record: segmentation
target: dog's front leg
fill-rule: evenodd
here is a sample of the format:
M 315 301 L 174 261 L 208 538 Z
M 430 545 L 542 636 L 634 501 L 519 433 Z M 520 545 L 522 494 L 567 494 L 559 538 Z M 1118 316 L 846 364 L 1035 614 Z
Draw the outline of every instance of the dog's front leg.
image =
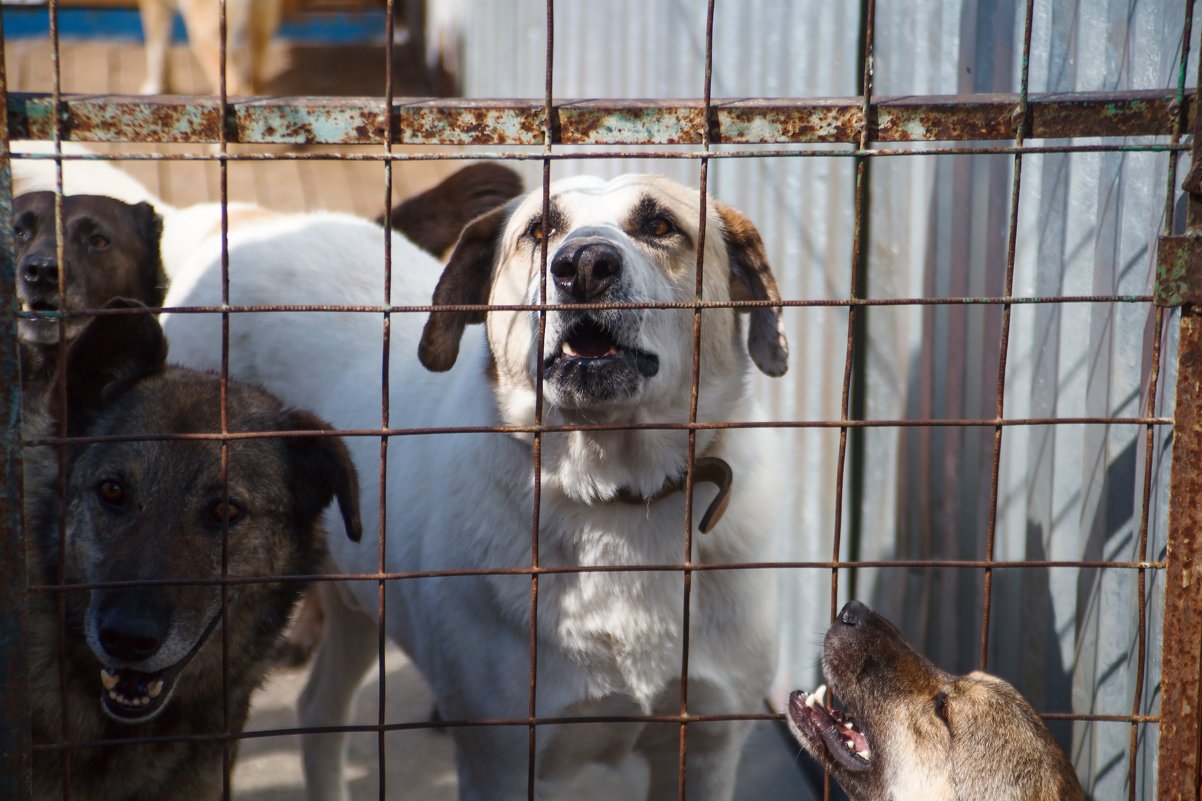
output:
M 349 722 L 352 703 L 364 676 L 377 659 L 377 624 L 373 618 L 350 606 L 342 596 L 343 584 L 322 583 L 319 589 L 326 618 L 324 630 L 308 681 L 298 703 L 298 718 L 302 727 L 341 726 Z M 348 735 L 344 733 L 302 735 L 302 752 L 307 798 L 311 801 L 343 801 L 347 798 L 343 770 Z
M 140 0 L 138 6 L 142 24 L 145 43 L 147 74 L 140 90 L 142 94 L 160 94 L 165 91 L 167 84 L 167 62 L 174 13 L 165 0 Z
M 686 798 L 690 801 L 728 801 L 733 797 L 737 770 L 742 746 L 749 732 L 749 723 L 742 721 L 690 724 L 687 729 Z M 649 725 L 637 747 L 649 762 L 651 779 L 647 796 L 648 801 L 659 801 L 678 798 L 680 727 L 674 724 Z

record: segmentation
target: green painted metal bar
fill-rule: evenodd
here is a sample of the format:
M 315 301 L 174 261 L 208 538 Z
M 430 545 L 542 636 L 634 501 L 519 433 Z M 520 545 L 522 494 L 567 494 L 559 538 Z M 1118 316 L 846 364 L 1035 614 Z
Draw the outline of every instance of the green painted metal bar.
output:
M 216 97 L 64 95 L 62 108 L 64 137 L 74 141 L 210 143 L 220 140 L 221 112 Z M 376 98 L 294 97 L 235 100 L 229 141 L 244 143 L 307 144 L 383 144 L 389 123 L 385 102 Z M 395 144 L 448 145 L 542 145 L 547 111 L 542 100 L 407 99 L 394 103 L 393 120 Z M 863 98 L 823 99 L 733 99 L 713 102 L 712 145 L 859 143 L 865 117 Z M 705 128 L 703 104 L 696 100 L 572 100 L 553 105 L 550 128 L 556 145 L 701 145 Z M 872 127 L 867 136 L 873 142 L 956 141 L 1013 141 L 1020 98 L 1009 94 L 979 95 L 879 98 L 868 104 Z M 1168 136 L 1172 131 L 1177 105 L 1176 93 L 1168 89 L 1107 93 L 1031 95 L 1029 100 L 1027 140 L 1091 137 Z M 8 127 L 12 139 L 52 139 L 53 103 L 48 94 L 13 93 L 9 96 Z M 1185 96 L 1192 112 L 1194 92 Z

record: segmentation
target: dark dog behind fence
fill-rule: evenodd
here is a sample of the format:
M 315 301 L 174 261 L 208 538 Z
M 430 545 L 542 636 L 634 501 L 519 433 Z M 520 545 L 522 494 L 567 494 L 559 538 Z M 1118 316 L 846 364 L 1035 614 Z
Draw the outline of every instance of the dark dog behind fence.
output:
M 830 301 L 788 301 L 783 305 L 847 307 L 850 311 L 840 419 L 777 425 L 824 427 L 840 434 L 838 495 L 844 493 L 844 463 L 856 431 L 870 427 L 970 426 L 994 434 L 988 557 L 980 560 L 894 561 L 841 560 L 837 536 L 833 560 L 775 565 L 830 569 L 833 613 L 841 571 L 856 567 L 915 565 L 980 571 L 985 583 L 980 646 L 984 662 L 993 576 L 999 571 L 1066 566 L 1134 570 L 1140 574 L 1140 675 L 1146 646 L 1144 573 L 1163 570 L 1165 585 L 1161 714 L 1144 715 L 1138 690 L 1129 715 L 1047 715 L 1057 719 L 1103 719 L 1130 723 L 1132 775 L 1137 738 L 1150 724 L 1160 727 L 1159 798 L 1198 799 L 1199 675 L 1202 668 L 1199 584 L 1189 579 L 1198 556 L 1198 486 L 1202 444 L 1197 438 L 1198 370 L 1202 368 L 1202 329 L 1192 308 L 1199 298 L 1195 244 L 1202 220 L 1194 207 L 1187 237 L 1170 238 L 1174 179 L 1167 188 L 1161 275 L 1154 296 L 1014 297 L 1010 282 L 997 298 L 868 300 L 855 282 L 848 297 Z M 559 158 L 649 157 L 648 152 L 620 146 L 678 143 L 738 145 L 741 150 L 654 154 L 698 161 L 704 186 L 707 167 L 714 159 L 766 155 L 852 158 L 856 169 L 857 246 L 853 253 L 853 275 L 864 274 L 860 234 L 868 199 L 867 169 L 875 158 L 963 153 L 1013 155 L 1015 177 L 1008 229 L 1008 267 L 1013 266 L 1023 156 L 1034 153 L 1139 149 L 1168 151 L 1172 177 L 1197 96 L 1185 86 L 1189 17 L 1178 90 L 1042 97 L 1027 95 L 1025 76 L 1018 95 L 894 100 L 873 97 L 871 69 L 865 68 L 862 97 L 833 103 L 798 100 L 711 102 L 707 70 L 705 99 L 691 102 L 552 102 L 550 68 L 543 101 L 503 102 L 433 101 L 414 105 L 393 103 L 391 83 L 385 101 L 308 101 L 303 106 L 290 99 L 224 107 L 213 100 L 184 101 L 158 98 L 78 98 L 0 93 L 0 107 L 11 123 L 1 136 L 52 139 L 219 142 L 222 175 L 230 161 L 275 158 L 343 158 L 336 156 L 230 154 L 230 142 L 432 143 L 546 145 L 545 153 L 519 156 L 547 164 Z M 1181 305 L 1177 407 L 1170 416 L 1155 407 L 1157 372 L 1150 375 L 1149 406 L 1137 417 L 1006 419 L 1003 381 L 998 382 L 995 417 L 970 420 L 866 420 L 852 407 L 853 356 L 862 336 L 855 322 L 857 311 L 871 306 L 964 303 L 1000 307 L 1005 338 L 1011 311 L 1020 304 L 1082 302 L 1157 303 L 1155 347 L 1172 320 L 1164 310 Z M 1145 461 L 1140 530 L 1142 558 L 1128 562 L 1005 562 L 993 559 L 992 540 L 998 491 L 997 470 L 1003 432 L 1008 426 L 1065 424 L 1072 421 L 1143 426 L 1148 454 L 1161 431 L 1173 431 L 1173 500 L 1168 551 L 1162 562 L 1146 552 L 1152 460 Z M 31 746 L 26 732 L 21 625 L 17 623 L 0 649 L 0 675 L 5 683 L 2 708 L 5 797 L 24 798 Z M 22 539 L 6 536 L 0 576 L 7 608 L 22 609 L 28 592 L 62 592 L 52 587 L 25 588 Z M 19 531 L 21 488 L 17 429 L 5 427 L 3 514 L 7 531 Z M 9 409 L 16 405 L 15 316 L 9 304 L 0 311 L 6 338 L 0 388 Z M 1031 139 L 1090 136 L 1103 139 L 1136 135 L 1171 136 L 1168 145 L 1029 145 Z M 7 147 L 0 168 L 0 218 L 12 214 Z M 681 773 L 685 772 L 688 725 L 703 720 L 682 707 L 681 723 Z M 831 143 L 853 145 L 848 151 L 772 149 L 774 145 Z M 391 162 L 415 156 L 384 151 L 353 157 L 380 161 L 389 179 Z M 609 146 L 583 155 L 556 153 L 554 146 L 582 143 Z M 381 707 L 379 725 L 358 728 L 377 733 L 428 724 L 385 724 Z M 12 297 L 11 264 L 0 272 L 0 295 Z M 545 570 L 534 565 L 512 569 L 531 576 L 532 594 Z M 909 150 L 904 143 L 915 140 L 954 143 L 931 149 Z M 865 55 L 872 53 L 871 13 L 865 17 Z M 529 718 L 502 722 L 531 729 L 548 720 Z M 11 254 L 10 225 L 3 225 L 1 254 Z M 71 737 L 54 747 L 69 765 Z M 382 574 L 359 576 L 384 582 L 413 576 Z M 663 565 L 654 568 L 692 573 L 696 566 Z M 480 725 L 502 721 L 444 721 L 441 725 Z M 285 116 L 301 122 L 285 127 L 274 124 Z M 753 569 L 757 566 L 725 565 L 705 569 Z M 1030 47 L 1029 15 L 1023 61 Z M 774 718 L 748 710 L 748 719 Z M 959 144 L 990 139 L 997 145 Z M 374 438 L 381 430 L 352 432 Z M 385 436 L 419 433 L 388 430 Z

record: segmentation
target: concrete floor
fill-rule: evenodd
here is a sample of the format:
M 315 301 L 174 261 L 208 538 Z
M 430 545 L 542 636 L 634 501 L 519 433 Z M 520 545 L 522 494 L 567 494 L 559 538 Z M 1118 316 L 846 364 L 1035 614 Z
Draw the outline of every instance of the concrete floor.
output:
M 455 801 L 458 789 L 452 739 L 431 728 L 385 735 L 385 793 L 387 798 L 411 798 L 426 801 Z M 748 801 L 808 801 L 822 797 L 813 793 L 798 767 L 799 748 L 785 740 L 777 723 L 757 722 L 743 752 L 736 797 Z M 235 801 L 301 801 L 304 797 L 298 736 L 287 736 L 244 739 L 233 777 Z M 386 651 L 386 721 L 391 722 L 426 720 L 434 706 L 433 696 L 417 670 L 397 648 Z M 255 698 L 247 732 L 296 727 L 295 704 L 308 672 L 304 669 L 279 669 Z M 628 801 L 644 797 L 648 771 L 639 758 L 631 758 L 618 767 L 590 766 L 576 783 L 581 797 L 594 801 Z M 352 733 L 347 772 L 351 801 L 373 801 L 379 798 L 379 753 L 376 733 Z M 377 721 L 378 682 L 373 674 L 363 688 L 357 701 L 354 723 L 373 724 Z

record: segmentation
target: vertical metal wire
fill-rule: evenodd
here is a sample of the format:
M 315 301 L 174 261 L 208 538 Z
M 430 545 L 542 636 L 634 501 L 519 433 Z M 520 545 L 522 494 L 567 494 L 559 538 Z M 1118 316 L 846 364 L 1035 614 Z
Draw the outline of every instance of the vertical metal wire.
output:
M 855 156 L 854 230 L 849 296 L 855 300 L 863 295 L 860 280 L 863 270 L 865 243 L 862 236 L 869 211 L 867 195 L 868 189 L 868 158 L 861 156 Z M 875 0 L 866 0 L 862 20 L 862 34 L 864 42 L 862 116 L 859 149 L 866 150 L 871 146 L 872 130 L 875 125 L 872 103 L 873 89 Z M 849 427 L 843 425 L 840 429 L 836 475 L 832 561 L 838 564 L 841 555 L 844 481 Z M 840 405 L 840 422 L 848 422 L 857 316 L 863 311 L 853 303 L 848 309 L 847 335 Z M 831 571 L 830 615 L 832 622 L 837 611 L 839 570 L 837 564 Z
M 528 736 L 527 797 L 531 801 L 536 799 L 537 706 L 539 557 L 539 535 L 541 520 L 541 456 L 544 397 L 543 372 L 546 322 L 548 245 L 552 234 L 550 207 L 551 156 L 554 130 L 553 87 L 554 27 L 554 0 L 546 0 L 546 27 L 543 124 L 542 199 L 541 217 L 543 233 L 540 244 L 539 304 L 537 342 L 534 433 L 532 439 L 532 474 L 531 570 L 530 607 L 529 653 Z
M 56 263 L 61 266 L 64 262 L 62 127 L 63 123 L 60 48 L 57 0 L 49 0 L 49 29 L 51 43 L 53 118 L 53 145 L 56 189 L 54 201 L 55 251 Z M 70 697 L 68 693 L 66 639 L 67 635 L 66 515 L 60 513 L 57 528 L 57 571 L 56 580 L 60 587 L 57 597 L 58 666 L 59 694 L 61 701 L 60 733 L 64 742 L 70 740 Z M 57 321 L 58 336 L 54 390 L 59 412 L 58 430 L 60 436 L 67 437 L 68 431 L 66 360 L 65 271 L 59 268 L 57 276 L 59 315 Z M 67 495 L 67 460 L 68 446 L 64 443 L 58 447 L 57 490 L 62 507 L 65 511 Z M 63 801 L 70 800 L 71 766 L 70 753 L 64 749 L 60 755 Z
M 0 572 L 6 580 L 0 582 L 0 608 L 7 609 L 7 621 L 0 633 L 0 716 L 0 797 L 22 799 L 31 797 L 31 753 L 28 604 L 26 551 L 29 534 L 24 514 L 23 457 L 19 419 L 21 406 L 20 359 L 16 289 L 17 277 L 12 219 L 14 200 L 8 127 L 0 125 L 0 341 L 4 350 L 0 354 L 0 532 Z M 4 39 L 3 8 L 0 8 L 0 120 L 8 119 L 8 82 Z
M 998 422 L 994 429 L 989 508 L 986 539 L 985 560 L 989 564 L 994 560 L 1003 426 L 1006 374 L 1012 308 L 1010 303 L 1004 303 L 1002 310 L 1001 335 L 997 379 L 995 417 Z M 1033 0 L 1026 0 L 1020 79 L 1019 105 L 1016 110 L 1015 146 L 1021 148 L 1030 125 L 1028 103 L 1029 69 L 1033 14 Z M 1003 296 L 1012 297 L 1019 209 L 1021 193 L 1022 155 L 1019 151 L 1014 155 L 1005 278 Z M 987 565 L 983 570 L 983 594 L 979 657 L 978 661 L 981 671 L 987 668 L 989 626 L 991 611 L 993 568 Z
M 704 278 L 704 259 L 708 212 L 707 203 L 709 155 L 712 144 L 711 114 L 712 110 L 713 31 L 715 0 L 708 0 L 706 18 L 702 135 L 703 156 L 699 164 L 699 212 L 694 294 L 695 306 L 693 312 L 692 353 L 689 418 L 690 426 L 696 424 L 699 400 L 701 327 Z M 677 793 L 679 801 L 686 799 L 688 735 L 688 684 L 690 649 L 692 570 L 694 473 L 696 457 L 696 428 L 689 427 L 687 441 L 687 458 L 684 493 L 685 512 L 684 517 L 682 569 L 683 590 L 681 642 L 682 646 L 680 686 L 678 766 Z
M 382 319 L 381 410 L 381 428 L 386 431 L 390 426 L 390 387 L 391 301 L 392 255 L 391 239 L 392 229 L 390 212 L 393 182 L 393 161 L 389 158 L 384 160 L 384 308 Z M 385 732 L 387 696 L 387 674 L 385 660 L 387 623 L 386 582 L 382 577 L 377 585 L 377 660 L 378 682 L 377 715 L 377 796 L 380 801 L 385 801 L 387 784 L 387 757 Z M 386 0 L 385 94 L 386 111 L 385 152 L 391 156 L 394 134 L 394 85 L 395 9 L 394 0 Z M 389 438 L 382 435 L 380 439 L 379 462 L 379 522 L 377 536 L 377 568 L 382 576 L 387 571 L 387 463 Z
M 1131 717 L 1138 715 L 1142 706 L 1148 645 L 1147 638 L 1147 568 L 1139 567 L 1137 575 L 1138 628 L 1136 654 L 1136 675 L 1131 707 Z M 1148 553 L 1155 446 L 1155 426 L 1147 426 L 1144 435 L 1144 469 L 1137 558 L 1142 562 L 1148 561 Z M 1186 79 L 1192 31 L 1193 0 L 1186 0 L 1183 25 L 1182 46 L 1177 81 L 1175 126 L 1170 142 L 1176 146 L 1185 134 L 1188 122 L 1188 105 L 1185 97 Z M 1151 361 L 1147 386 L 1146 412 L 1150 416 L 1156 408 L 1165 315 L 1164 307 L 1156 306 L 1154 314 Z M 1180 152 L 1171 150 L 1167 155 L 1168 162 L 1163 219 L 1163 234 L 1173 234 L 1174 201 Z M 1128 801 L 1135 801 L 1137 793 L 1139 726 L 1134 720 L 1129 727 Z
M 854 227 L 849 294 L 854 299 L 862 296 L 861 278 L 864 273 L 866 243 L 864 239 L 868 217 L 868 188 L 870 165 L 867 157 L 855 156 L 854 201 Z M 861 37 L 863 50 L 861 123 L 859 148 L 862 152 L 870 147 L 875 122 L 872 105 L 874 70 L 874 40 L 875 0 L 863 0 L 861 18 Z M 840 429 L 837 459 L 832 556 L 829 618 L 833 622 L 837 613 L 839 590 L 839 563 L 841 559 L 845 473 L 848 441 L 848 427 L 843 425 Z M 851 387 L 853 378 L 854 350 L 858 316 L 864 311 L 855 305 L 848 305 L 847 335 L 840 405 L 840 422 L 849 420 Z M 829 801 L 831 795 L 831 775 L 823 771 L 823 799 Z
M 228 171 L 228 132 L 231 126 L 231 112 L 227 90 L 227 32 L 226 0 L 219 0 L 218 11 L 219 46 L 219 93 L 221 116 L 219 131 L 219 181 L 220 203 L 221 269 L 221 359 L 219 380 L 220 402 L 220 427 L 223 438 L 220 444 L 220 478 L 224 505 L 229 503 L 229 441 L 224 438 L 228 433 L 229 343 L 229 230 L 228 207 L 229 202 Z M 228 736 L 231 732 L 229 664 L 230 645 L 229 636 L 229 587 L 226 581 L 229 575 L 229 520 L 227 514 L 223 518 L 221 545 L 221 584 L 222 708 L 223 732 L 227 735 L 222 741 L 222 798 L 227 801 L 231 798 L 231 776 L 233 764 L 233 742 Z

